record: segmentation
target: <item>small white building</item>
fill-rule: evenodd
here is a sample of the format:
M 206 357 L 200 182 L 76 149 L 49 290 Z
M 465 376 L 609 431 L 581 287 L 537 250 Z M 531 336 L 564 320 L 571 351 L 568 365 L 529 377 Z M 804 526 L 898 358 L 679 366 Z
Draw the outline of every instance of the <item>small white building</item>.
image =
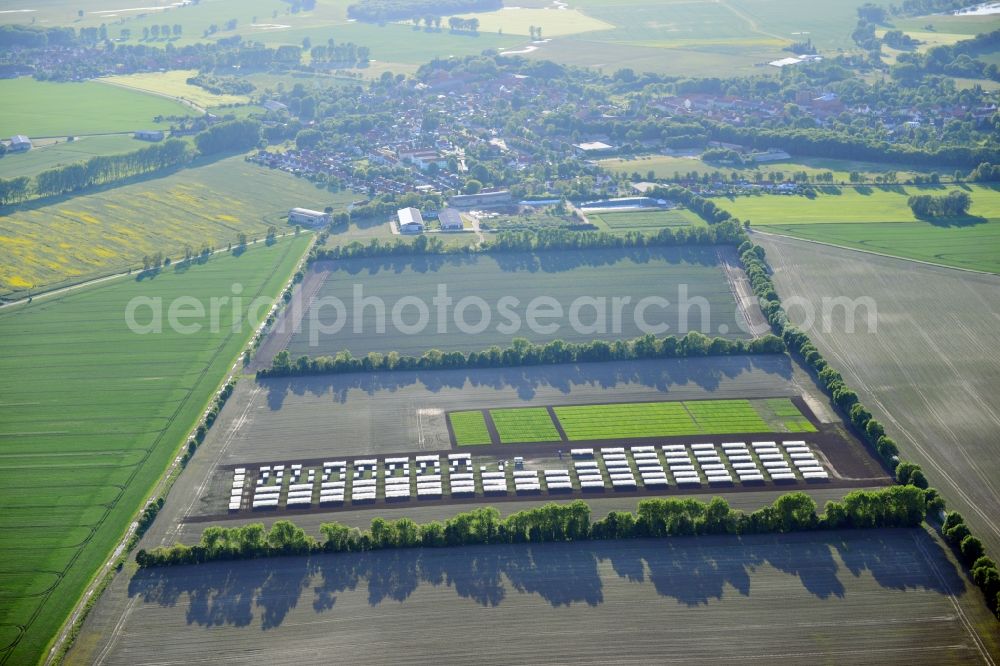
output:
M 289 211 L 288 218 L 289 224 L 296 224 L 314 227 L 324 225 L 329 223 L 329 215 L 323 212 L 302 208 L 294 208 Z
M 440 211 L 438 215 L 440 223 L 440 227 L 442 231 L 459 231 L 463 230 L 464 226 L 461 215 L 455 208 L 445 208 Z
M 422 233 L 426 227 L 420 210 L 415 208 L 410 207 L 398 210 L 397 215 L 401 233 Z
M 617 149 L 613 146 L 600 141 L 593 141 L 573 145 L 579 155 L 584 156 L 611 152 Z
M 26 135 L 13 135 L 10 140 L 9 151 L 14 152 L 28 152 L 33 146 L 31 141 Z

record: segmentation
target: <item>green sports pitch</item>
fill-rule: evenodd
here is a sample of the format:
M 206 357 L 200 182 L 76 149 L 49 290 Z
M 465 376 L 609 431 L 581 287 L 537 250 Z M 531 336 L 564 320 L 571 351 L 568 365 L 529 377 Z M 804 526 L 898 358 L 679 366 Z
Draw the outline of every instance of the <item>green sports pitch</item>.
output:
M 455 444 L 460 447 L 474 445 L 600 441 L 668 437 L 763 433 L 795 433 L 816 432 L 816 427 L 789 398 L 743 399 L 617 403 L 548 407 L 531 407 L 477 410 L 453 412 L 448 415 Z

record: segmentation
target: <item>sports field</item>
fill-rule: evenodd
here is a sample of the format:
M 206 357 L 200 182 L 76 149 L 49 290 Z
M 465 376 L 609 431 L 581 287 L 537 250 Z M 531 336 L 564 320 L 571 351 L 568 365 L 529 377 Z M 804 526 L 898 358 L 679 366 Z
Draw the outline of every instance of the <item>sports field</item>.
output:
M 186 244 L 196 251 L 205 244 L 222 247 L 235 242 L 240 232 L 251 238 L 263 238 L 271 224 L 283 232 L 290 230 L 281 218 L 291 207 L 306 206 L 322 210 L 325 205 L 339 205 L 351 199 L 349 194 L 334 194 L 318 189 L 305 180 L 245 163 L 239 156 L 89 194 L 28 205 L 0 213 L 0 294 L 22 293 L 124 270 L 139 265 L 144 255 L 160 252 L 175 259 L 182 255 Z
M 152 121 L 155 116 L 183 116 L 193 113 L 191 109 L 177 102 L 162 97 L 123 88 L 112 88 L 93 81 L 66 83 L 44 82 L 23 78 L 0 80 L 0 99 L 4 100 L 3 113 L 0 117 L 0 136 L 8 137 L 17 133 L 34 137 L 123 132 L 127 133 L 142 129 L 167 128 Z M 39 109 L 45 109 L 45 113 L 39 113 Z
M 945 194 L 951 187 L 924 188 L 898 186 L 891 188 L 830 188 L 835 194 L 820 194 L 814 199 L 798 196 L 760 196 L 716 200 L 719 205 L 741 219 L 750 219 L 753 225 L 764 231 L 951 266 L 1000 273 L 1000 256 L 995 250 L 1000 244 L 1000 188 L 973 185 L 965 187 L 974 201 L 968 217 L 936 223 L 915 219 L 906 202 L 910 195 L 918 193 Z
M 816 432 L 816 428 L 788 398 L 745 400 L 711 400 L 573 405 L 556 406 L 552 410 L 569 441 L 581 441 L 745 433 Z M 562 440 L 547 407 L 508 409 L 489 409 L 488 413 L 496 428 L 500 443 L 552 442 Z M 492 443 L 482 411 L 461 411 L 448 414 L 458 447 Z
M 99 655 L 105 664 L 194 663 L 208 655 L 222 655 L 235 662 L 276 662 L 297 656 L 337 654 L 350 663 L 610 663 L 810 663 L 825 659 L 854 663 L 881 663 L 896 658 L 907 663 L 962 664 L 985 663 L 984 652 L 995 648 L 988 613 L 942 546 L 920 529 L 729 537 L 710 537 L 439 549 L 419 549 L 170 567 L 139 572 L 114 589 L 125 600 L 112 611 L 95 613 L 94 629 L 71 655 L 70 664 L 92 663 Z
M 221 308 L 215 333 L 205 319 L 200 330 L 186 335 L 169 327 L 168 313 L 162 313 L 163 333 L 137 334 L 126 325 L 127 306 L 133 298 L 160 299 L 165 310 L 178 296 L 196 300 L 208 311 L 210 297 L 231 297 L 233 284 L 240 284 L 246 304 L 257 296 L 276 297 L 309 242 L 302 237 L 250 248 L 241 256 L 219 255 L 186 270 L 169 269 L 152 279 L 126 279 L 0 311 L 0 332 L 7 351 L 0 360 L 0 484 L 4 488 L 0 548 L 0 627 L 2 648 L 18 638 L 17 647 L 0 655 L 11 663 L 35 663 L 88 582 L 110 552 L 148 492 L 174 456 L 259 320 L 246 321 L 234 331 L 232 308 Z M 153 322 L 152 308 L 142 307 L 136 313 L 136 322 Z
M 689 330 L 746 338 L 729 284 L 718 263 L 717 247 L 688 247 L 593 251 L 497 254 L 341 260 L 315 268 L 327 272 L 324 282 L 288 346 L 292 356 L 333 354 L 345 349 L 358 356 L 374 351 L 419 356 L 429 349 L 477 351 L 496 345 L 506 348 L 514 337 L 524 337 L 534 342 L 610 340 L 640 337 L 644 325 L 669 325 L 668 333 L 683 335 Z M 666 298 L 670 304 L 657 303 L 641 311 L 638 304 L 646 298 Z M 617 323 L 612 307 L 615 298 L 625 299 Z M 441 291 L 454 302 L 446 307 L 436 300 Z M 556 313 L 542 318 L 528 315 L 536 312 Z M 342 315 L 334 298 L 344 305 Z
M 587 219 L 603 230 L 614 232 L 625 232 L 636 231 L 644 233 L 654 233 L 664 228 L 674 228 L 700 226 L 708 226 L 703 220 L 687 209 L 676 209 L 674 210 L 659 210 L 647 211 L 586 213 Z

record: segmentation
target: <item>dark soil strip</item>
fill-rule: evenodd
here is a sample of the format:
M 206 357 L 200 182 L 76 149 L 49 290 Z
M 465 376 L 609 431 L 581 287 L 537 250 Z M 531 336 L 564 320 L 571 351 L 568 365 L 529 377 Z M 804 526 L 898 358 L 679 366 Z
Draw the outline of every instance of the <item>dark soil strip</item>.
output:
M 560 421 L 559 420 L 552 406 L 549 406 L 546 408 L 559 435 L 561 439 L 564 443 L 568 443 L 569 441 Z
M 503 444 L 496 426 L 488 409 L 483 409 L 482 412 L 484 420 L 494 446 L 502 446 Z M 455 442 L 454 437 L 451 442 Z

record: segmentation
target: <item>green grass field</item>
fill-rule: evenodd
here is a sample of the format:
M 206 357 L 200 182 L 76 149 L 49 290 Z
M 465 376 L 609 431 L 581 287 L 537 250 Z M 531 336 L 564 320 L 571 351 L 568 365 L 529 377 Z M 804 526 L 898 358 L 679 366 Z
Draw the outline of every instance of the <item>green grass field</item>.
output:
M 634 231 L 646 233 L 654 233 L 660 229 L 699 226 L 708 226 L 703 220 L 693 213 L 685 209 L 663 210 L 648 211 L 587 213 L 587 219 L 603 230 L 618 233 Z
M 486 445 L 492 442 L 483 414 L 480 410 L 449 413 L 449 418 L 454 434 L 456 442 L 459 446 L 465 446 Z
M 9 153 L 0 160 L 0 178 L 12 178 L 22 176 L 33 176 L 45 170 L 59 166 L 83 162 L 95 156 L 121 154 L 137 150 L 150 145 L 146 142 L 134 139 L 131 135 L 116 135 L 103 136 L 87 136 L 79 138 L 72 142 L 67 142 L 65 137 L 53 141 L 41 140 L 36 142 L 32 150 L 24 153 Z
M 820 194 L 814 199 L 797 196 L 759 196 L 717 200 L 719 205 L 741 219 L 750 219 L 753 225 L 765 231 L 962 268 L 1000 273 L 1000 257 L 996 252 L 1000 239 L 1000 188 L 974 185 L 967 187 L 973 202 L 969 218 L 937 224 L 916 219 L 906 203 L 909 196 L 916 193 L 945 194 L 952 187 L 924 188 L 899 186 L 891 188 L 835 188 L 836 194 Z
M 194 113 L 191 109 L 175 101 L 138 91 L 111 87 L 93 81 L 72 83 L 40 82 L 30 78 L 0 79 L 0 96 L 4 101 L 3 113 L 0 117 L 0 136 L 7 137 L 16 134 L 32 136 L 61 136 L 134 131 L 140 129 L 166 128 L 166 124 L 156 125 L 152 119 L 159 115 L 188 115 Z
M 307 181 L 245 163 L 241 157 L 235 157 L 102 191 L 0 211 L 0 295 L 18 294 L 123 270 L 141 263 L 142 256 L 160 251 L 177 259 L 186 244 L 197 250 L 203 243 L 224 247 L 243 232 L 250 238 L 262 238 L 272 223 L 283 232 L 288 229 L 281 217 L 292 207 L 303 206 L 322 209 L 326 205 L 338 206 L 351 200 L 351 194 L 334 194 L 318 189 Z
M 787 397 L 747 400 L 733 399 L 556 406 L 553 410 L 569 441 L 582 441 L 747 433 L 816 432 L 816 428 Z M 490 414 L 503 443 L 547 442 L 560 441 L 561 437 L 546 407 L 491 409 Z M 477 410 L 449 414 L 458 446 L 489 443 L 489 436 Z
M 802 38 L 805 32 L 821 50 L 855 49 L 849 35 L 856 22 L 855 7 L 847 3 L 804 3 L 793 0 L 730 0 L 726 2 L 690 2 L 683 0 L 581 0 L 572 7 L 591 17 L 614 25 L 615 29 L 559 38 L 537 50 L 530 57 L 544 58 L 579 65 L 598 67 L 609 73 L 623 67 L 680 76 L 718 76 L 720 71 L 735 74 L 777 74 L 777 68 L 761 69 L 755 65 L 788 55 L 781 48 Z
M 151 93 L 173 97 L 204 107 L 211 107 L 234 104 L 245 104 L 249 102 L 249 95 L 218 95 L 198 86 L 187 84 L 187 79 L 197 74 L 197 70 L 172 70 L 165 72 L 153 72 L 103 78 L 99 82 Z
M 0 548 L 0 624 L 6 631 L 2 638 L 14 639 L 13 626 L 28 625 L 16 648 L 5 657 L 12 663 L 35 663 L 88 582 L 109 553 L 199 417 L 218 384 L 259 321 L 246 321 L 233 332 L 231 308 L 221 308 L 217 333 L 206 324 L 200 331 L 187 335 L 172 331 L 164 311 L 163 333 L 136 334 L 127 328 L 124 314 L 131 298 L 162 299 L 165 311 L 174 297 L 191 297 L 208 309 L 210 297 L 232 296 L 231 285 L 240 283 L 246 304 L 256 296 L 276 297 L 309 242 L 305 236 L 251 248 L 240 257 L 223 254 L 183 271 L 169 269 L 151 280 L 126 279 L 0 311 L 0 334 L 6 341 L 0 370 L 0 484 L 4 488 Z M 152 318 L 142 309 L 135 319 L 146 323 Z
M 786 178 L 797 172 L 805 172 L 811 176 L 832 172 L 837 182 L 848 183 L 850 172 L 857 171 L 872 179 L 877 175 L 892 171 L 896 173 L 899 180 L 905 180 L 919 174 L 931 173 L 932 169 L 905 167 L 890 164 L 819 158 L 795 158 L 789 161 L 761 163 L 756 169 L 739 169 L 707 163 L 697 157 L 689 157 L 654 154 L 627 158 L 609 158 L 600 162 L 601 166 L 613 172 L 628 174 L 639 173 L 644 180 L 652 170 L 656 178 L 672 178 L 677 174 L 684 175 L 694 172 L 700 175 L 717 173 L 727 177 L 736 172 L 751 178 L 758 172 L 766 178 L 771 174 L 782 174 Z
M 502 443 L 539 442 L 559 441 L 560 437 L 547 408 L 529 408 L 490 410 L 490 415 L 495 425 Z

